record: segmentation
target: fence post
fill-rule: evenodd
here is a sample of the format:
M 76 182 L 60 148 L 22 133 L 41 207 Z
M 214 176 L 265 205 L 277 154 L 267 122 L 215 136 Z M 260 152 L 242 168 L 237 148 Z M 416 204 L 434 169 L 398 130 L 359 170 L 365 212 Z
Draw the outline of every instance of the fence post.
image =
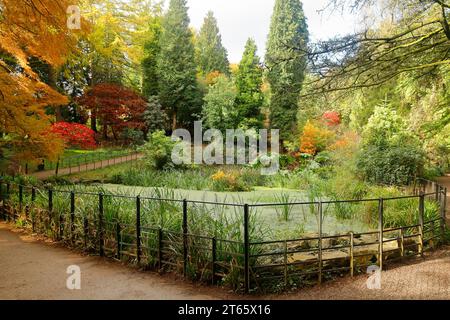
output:
M 19 208 L 20 212 L 22 211 L 23 203 L 23 186 L 21 185 L 19 185 Z
M 72 191 L 71 190 L 70 197 L 70 223 L 71 237 L 72 243 L 74 240 L 74 232 L 75 228 L 74 224 L 75 216 L 75 193 Z
M 354 233 L 352 232 L 350 232 L 350 274 L 352 278 L 354 275 Z
M 318 203 L 319 223 L 319 232 L 318 251 L 318 284 L 322 284 L 322 240 L 323 220 L 323 208 L 322 201 Z
M 89 228 L 89 223 L 87 217 L 85 217 L 87 216 L 83 217 L 83 224 L 84 240 L 84 245 L 86 251 L 87 249 L 87 244 Z
M 288 268 L 287 263 L 288 265 L 288 256 L 287 251 L 288 253 L 288 247 L 286 239 L 284 242 L 284 260 L 283 258 L 284 266 L 284 287 L 287 288 L 288 284 Z
M 140 196 L 137 196 L 136 199 L 136 251 L 138 265 L 140 263 L 141 259 L 141 201 Z
M 63 239 L 64 231 L 64 217 L 62 213 L 60 213 L 59 216 L 59 240 L 62 240 Z
M 404 244 L 404 231 L 403 226 L 400 230 L 400 248 L 401 258 L 403 259 L 405 255 Z
M 121 222 L 117 221 L 116 226 L 116 246 L 117 246 L 116 250 L 117 250 L 116 254 L 116 258 L 120 260 L 121 258 L 121 230 L 120 223 Z
M 53 191 L 54 190 L 50 189 L 48 191 L 48 209 L 50 214 L 52 213 L 53 209 Z
M 182 225 L 183 231 L 183 273 L 185 277 L 187 274 L 187 269 L 188 249 L 188 241 L 187 236 L 188 232 L 187 211 L 187 201 L 185 198 L 183 201 L 183 227 Z
M 212 239 L 212 266 L 211 270 L 212 276 L 212 284 L 215 285 L 216 264 L 217 256 L 217 244 L 216 239 L 214 236 Z
M 443 188 L 442 190 L 443 194 L 442 195 L 442 199 L 440 202 L 441 216 L 440 223 L 440 227 L 441 239 L 440 243 L 443 243 L 445 240 L 445 234 L 446 214 L 446 204 L 447 192 L 447 188 Z
M 160 272 L 162 268 L 162 242 L 163 234 L 162 229 L 160 226 L 158 229 L 158 268 Z
M 249 212 L 249 208 L 248 204 L 245 204 L 244 207 L 244 291 L 245 293 L 249 293 L 250 287 L 249 266 Z
M 419 243 L 420 249 L 419 253 L 423 258 L 424 244 L 424 211 L 425 201 L 424 203 L 425 197 L 423 192 L 421 192 L 419 198 L 419 227 L 420 245 Z
M 439 200 L 440 194 L 439 190 L 440 192 L 440 185 L 436 183 L 435 184 L 435 201 L 438 202 Z
M 103 193 L 99 193 L 99 225 L 98 223 L 99 231 L 99 252 L 100 256 L 104 256 L 104 247 L 103 249 L 104 243 L 104 236 L 103 231 L 104 233 L 103 218 L 104 211 L 103 202 Z
M 33 210 L 34 203 L 36 198 L 36 191 L 35 187 L 32 187 L 31 191 L 31 195 L 32 209 L 31 216 L 32 232 L 35 232 L 35 210 Z
M 384 199 L 380 197 L 378 206 L 379 220 L 379 263 L 380 271 L 384 270 L 383 269 L 383 252 L 384 242 L 383 238 L 384 230 L 383 231 L 384 225 L 384 216 L 383 218 L 384 212 Z

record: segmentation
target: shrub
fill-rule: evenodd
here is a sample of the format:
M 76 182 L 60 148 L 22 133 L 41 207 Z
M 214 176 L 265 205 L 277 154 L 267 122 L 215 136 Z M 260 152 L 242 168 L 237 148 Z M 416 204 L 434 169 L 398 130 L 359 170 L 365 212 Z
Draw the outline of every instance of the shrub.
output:
M 51 126 L 51 132 L 58 135 L 65 141 L 67 145 L 73 148 L 92 149 L 96 147 L 95 136 L 95 132 L 86 126 L 78 123 L 57 122 Z
M 143 114 L 143 118 L 145 122 L 146 128 L 149 132 L 153 132 L 166 129 L 168 126 L 168 117 L 159 100 L 157 96 L 151 96 L 148 100 L 146 107 L 146 109 Z
M 375 108 L 374 113 L 368 122 L 363 134 L 363 147 L 357 158 L 357 168 L 364 179 L 372 183 L 402 185 L 407 184 L 412 177 L 422 174 L 425 160 L 425 156 L 418 140 L 408 131 L 402 118 L 386 106 L 380 106 Z
M 144 134 L 142 131 L 134 129 L 129 128 L 125 128 L 121 133 L 121 137 L 127 144 L 135 146 L 141 145 L 145 142 L 144 138 Z
M 300 152 L 306 154 L 315 155 L 319 152 L 325 150 L 329 143 L 333 135 L 332 132 L 324 128 L 319 127 L 319 126 L 312 123 L 313 122 L 308 121 L 303 129 L 302 135 L 300 139 Z
M 147 165 L 152 168 L 158 170 L 169 169 L 174 167 L 171 157 L 172 151 L 176 143 L 169 137 L 165 135 L 164 131 L 155 131 L 151 136 L 149 142 L 142 146 L 139 150 L 144 153 L 144 160 Z
M 222 170 L 220 170 L 211 176 L 213 183 L 212 187 L 214 191 L 234 191 L 232 192 L 241 191 L 247 191 L 250 189 L 240 178 L 238 172 L 233 171 L 229 172 L 225 172 Z
M 334 127 L 338 126 L 341 122 L 341 119 L 339 113 L 335 111 L 328 111 L 324 113 L 322 117 L 322 121 L 328 126 L 330 127 Z
M 425 156 L 420 148 L 414 145 L 405 143 L 404 145 L 398 144 L 384 148 L 380 146 L 369 145 L 364 147 L 357 159 L 357 166 L 358 170 L 366 181 L 378 184 L 395 185 L 404 185 L 408 183 L 412 177 L 420 175 L 423 170 Z

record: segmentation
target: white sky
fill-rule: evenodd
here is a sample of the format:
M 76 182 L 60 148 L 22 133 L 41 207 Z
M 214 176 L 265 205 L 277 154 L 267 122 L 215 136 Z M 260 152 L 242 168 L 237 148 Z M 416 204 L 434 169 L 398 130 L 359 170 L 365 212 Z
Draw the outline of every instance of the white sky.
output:
M 200 29 L 207 11 L 212 10 L 218 22 L 224 45 L 228 51 L 230 62 L 235 63 L 239 62 L 241 58 L 246 40 L 250 37 L 254 38 L 258 46 L 258 52 L 261 58 L 264 58 L 265 47 L 272 13 L 275 0 L 187 0 L 189 8 L 189 15 L 191 20 L 191 24 L 196 30 Z M 310 36 L 313 40 L 322 39 L 326 39 L 338 35 L 343 35 L 355 31 L 357 18 L 349 14 L 342 15 L 339 13 L 334 13 L 331 17 L 329 13 L 320 14 L 316 11 L 322 9 L 328 4 L 328 0 L 302 0 L 309 28 Z

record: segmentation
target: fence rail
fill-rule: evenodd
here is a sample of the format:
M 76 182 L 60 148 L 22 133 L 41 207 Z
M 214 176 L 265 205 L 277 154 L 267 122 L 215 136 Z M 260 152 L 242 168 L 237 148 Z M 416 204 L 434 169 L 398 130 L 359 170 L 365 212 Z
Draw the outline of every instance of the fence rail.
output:
M 94 165 L 94 169 L 99 169 L 112 164 L 115 164 L 117 158 L 125 157 L 126 159 L 133 160 L 137 160 L 138 154 L 135 150 L 121 150 L 120 151 L 116 151 L 100 153 L 90 153 L 70 156 L 70 157 L 61 158 L 57 161 L 53 162 L 42 160 L 42 163 L 36 165 L 32 165 L 28 163 L 25 164 L 25 174 L 53 170 L 55 175 L 58 175 L 60 169 L 70 169 L 69 173 L 74 173 L 83 171 L 87 169 L 89 165 Z M 98 162 L 100 162 L 100 166 L 95 167 Z
M 275 287 L 288 288 L 291 282 L 300 283 L 320 283 L 333 274 L 347 273 L 352 276 L 375 263 L 382 269 L 387 263 L 412 256 L 422 255 L 426 250 L 433 249 L 444 241 L 445 226 L 446 188 L 430 181 L 418 180 L 413 184 L 413 195 L 406 198 L 418 199 L 418 224 L 389 228 L 384 227 L 384 210 L 387 203 L 404 197 L 384 199 L 372 199 L 312 202 L 291 205 L 316 205 L 319 218 L 317 236 L 292 239 L 263 241 L 252 239 L 249 209 L 273 204 L 238 204 L 155 198 L 139 196 L 135 197 L 120 195 L 65 190 L 43 189 L 0 181 L 0 217 L 7 221 L 14 221 L 22 226 L 31 228 L 33 232 L 45 234 L 70 246 L 79 247 L 89 252 L 134 263 L 146 268 L 162 271 L 174 271 L 191 278 L 216 284 L 220 279 L 233 283 L 236 289 L 242 289 L 245 293 Z M 323 233 L 324 204 L 355 202 L 377 201 L 378 209 L 378 227 L 376 231 L 330 235 Z M 243 234 L 235 239 L 222 239 L 217 236 L 208 236 L 217 232 L 210 229 L 208 234 L 194 234 L 190 231 L 194 226 L 192 210 L 200 204 L 207 205 L 228 206 L 241 211 Z M 181 221 L 178 229 L 167 229 L 155 223 L 149 223 L 147 218 L 164 209 L 163 203 L 168 203 L 179 213 Z M 426 200 L 439 204 L 439 217 L 426 220 L 424 214 Z M 121 208 L 110 201 L 129 201 L 133 211 L 131 215 L 121 214 Z M 95 207 L 87 206 L 88 197 Z M 158 202 L 160 207 L 150 207 Z

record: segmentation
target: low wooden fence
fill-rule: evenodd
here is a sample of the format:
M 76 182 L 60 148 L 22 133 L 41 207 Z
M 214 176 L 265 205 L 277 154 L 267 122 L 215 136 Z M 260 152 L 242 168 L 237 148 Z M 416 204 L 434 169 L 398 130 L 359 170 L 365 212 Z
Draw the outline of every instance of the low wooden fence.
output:
M 387 263 L 412 256 L 417 256 L 441 244 L 445 238 L 445 225 L 446 189 L 434 182 L 416 181 L 413 187 L 413 195 L 395 198 L 289 203 L 290 206 L 313 206 L 318 211 L 318 228 L 316 236 L 278 241 L 259 241 L 252 239 L 250 215 L 250 210 L 258 207 L 281 206 L 286 204 L 237 204 L 141 197 L 96 193 L 47 189 L 0 182 L 0 217 L 65 243 L 69 246 L 81 248 L 91 253 L 135 263 L 144 268 L 176 272 L 190 278 L 215 284 L 220 280 L 225 283 L 233 284 L 236 290 L 242 290 L 246 293 L 261 290 L 281 290 L 309 283 L 320 283 L 333 276 L 347 274 L 352 276 L 359 272 L 365 272 L 367 267 L 376 263 L 382 270 Z M 376 203 L 378 210 L 378 230 L 368 232 L 328 235 L 323 232 L 324 207 L 332 205 L 350 204 L 362 202 Z M 192 217 L 193 206 L 208 205 L 230 207 L 242 215 L 242 234 L 226 239 L 208 235 L 215 234 L 213 230 L 202 235 L 190 233 L 196 224 Z M 418 223 L 394 228 L 384 228 L 384 209 L 390 202 L 402 199 L 417 199 Z M 156 202 L 171 206 L 171 210 L 179 212 L 180 230 L 169 230 L 149 222 L 148 217 L 166 206 L 152 207 Z M 425 217 L 425 201 L 439 204 L 439 216 L 431 219 Z M 125 200 L 133 212 L 120 212 Z M 88 196 L 95 205 L 86 207 Z

